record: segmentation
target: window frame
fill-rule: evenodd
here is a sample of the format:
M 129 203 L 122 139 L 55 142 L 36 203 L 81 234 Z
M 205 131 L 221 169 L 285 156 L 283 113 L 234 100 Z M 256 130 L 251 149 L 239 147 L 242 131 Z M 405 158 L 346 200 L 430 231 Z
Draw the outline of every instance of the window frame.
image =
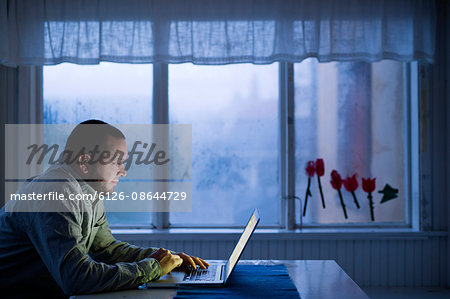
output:
M 404 147 L 405 160 L 404 165 L 405 192 L 404 196 L 405 214 L 405 223 L 393 222 L 322 224 L 303 224 L 300 217 L 300 223 L 296 223 L 295 214 L 296 209 L 301 202 L 296 195 L 295 184 L 296 167 L 295 158 L 295 97 L 294 64 L 286 62 L 277 62 L 279 67 L 278 74 L 279 97 L 278 101 L 279 137 L 278 144 L 279 148 L 280 206 L 280 226 L 261 226 L 268 229 L 284 229 L 290 231 L 301 229 L 367 228 L 396 228 L 401 229 L 410 228 L 418 230 L 420 226 L 420 215 L 419 196 L 420 192 L 419 165 L 419 90 L 419 69 L 420 65 L 416 62 L 408 63 L 403 63 L 404 71 L 404 113 L 406 117 L 403 121 Z M 153 63 L 153 69 L 152 124 L 169 124 L 169 63 Z M 151 222 L 140 225 L 111 225 L 115 229 L 177 229 L 181 228 L 208 229 L 230 229 L 243 227 L 238 225 L 213 226 L 185 225 L 170 225 L 169 218 L 169 212 L 154 212 Z
M 295 109 L 294 63 L 278 62 L 279 66 L 279 109 L 278 113 L 279 123 L 279 168 L 281 204 L 280 227 L 266 226 L 264 228 L 276 228 L 290 230 L 316 228 L 387 228 L 419 228 L 419 133 L 418 74 L 418 62 L 403 63 L 404 73 L 404 114 L 407 117 L 403 120 L 404 148 L 405 159 L 404 164 L 405 190 L 404 200 L 405 212 L 405 223 L 393 222 L 322 224 L 302 224 L 302 217 L 297 225 L 295 218 L 295 208 L 300 201 L 295 191 L 295 119 L 294 115 Z M 168 71 L 168 63 L 154 63 L 153 78 L 153 120 L 154 124 L 162 123 L 169 124 Z M 156 229 L 191 228 L 233 228 L 240 227 L 235 225 L 219 226 L 178 225 L 174 226 L 169 224 L 169 212 L 159 212 L 154 214 L 152 225 Z

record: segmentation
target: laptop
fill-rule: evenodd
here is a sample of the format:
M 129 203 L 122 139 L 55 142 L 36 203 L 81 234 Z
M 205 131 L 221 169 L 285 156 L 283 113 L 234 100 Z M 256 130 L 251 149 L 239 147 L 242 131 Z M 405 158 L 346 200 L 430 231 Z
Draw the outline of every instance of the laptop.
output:
M 215 286 L 224 286 L 240 258 L 249 240 L 260 220 L 259 214 L 257 209 L 255 209 L 248 222 L 228 261 L 211 262 L 208 269 L 203 269 L 197 268 L 184 271 L 175 271 L 175 270 L 156 281 L 146 284 L 148 288 L 167 287 L 175 287 L 183 285 Z

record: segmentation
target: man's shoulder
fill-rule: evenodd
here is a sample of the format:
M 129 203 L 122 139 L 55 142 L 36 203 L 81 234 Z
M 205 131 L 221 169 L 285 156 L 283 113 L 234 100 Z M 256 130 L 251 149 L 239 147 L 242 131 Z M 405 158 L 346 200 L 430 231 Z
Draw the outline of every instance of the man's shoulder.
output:
M 31 178 L 24 183 L 18 190 L 19 193 L 39 192 L 52 191 L 58 191 L 62 192 L 67 191 L 80 191 L 81 189 L 80 184 L 77 179 L 74 175 L 70 173 L 64 165 L 55 165 L 50 167 L 45 171 L 39 175 Z
M 23 183 L 6 204 L 8 212 L 79 212 L 91 209 L 87 204 L 88 200 L 74 200 L 78 197 L 74 196 L 85 192 L 76 177 L 66 170 L 64 166 L 57 165 L 51 167 L 39 175 Z
M 42 173 L 35 178 L 35 179 L 39 179 L 43 180 L 47 179 L 52 180 L 71 181 L 75 181 L 77 180 L 75 177 L 74 172 L 75 171 L 71 170 L 70 166 L 63 164 L 59 164 L 48 167 L 43 173 Z

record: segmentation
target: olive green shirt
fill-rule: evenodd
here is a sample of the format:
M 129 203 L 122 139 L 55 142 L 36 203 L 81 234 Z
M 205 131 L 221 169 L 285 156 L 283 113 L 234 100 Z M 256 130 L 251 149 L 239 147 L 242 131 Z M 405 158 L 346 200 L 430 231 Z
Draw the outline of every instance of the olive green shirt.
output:
M 12 212 L 5 212 L 5 206 L 0 211 L 0 288 L 2 292 L 10 290 L 16 294 L 25 288 L 34 292 L 44 292 L 49 295 L 63 292 L 66 295 L 81 294 L 133 288 L 159 278 L 162 271 L 158 261 L 147 257 L 158 248 L 141 248 L 116 240 L 112 235 L 105 214 L 102 200 L 91 200 L 65 201 L 57 204 L 65 205 L 71 212 L 18 212 L 13 207 Z M 94 189 L 90 186 L 68 165 L 53 166 L 36 178 L 23 184 L 16 193 L 23 193 L 56 191 L 65 194 L 95 194 Z M 32 204 L 35 211 L 40 209 L 42 202 L 22 203 L 16 204 Z

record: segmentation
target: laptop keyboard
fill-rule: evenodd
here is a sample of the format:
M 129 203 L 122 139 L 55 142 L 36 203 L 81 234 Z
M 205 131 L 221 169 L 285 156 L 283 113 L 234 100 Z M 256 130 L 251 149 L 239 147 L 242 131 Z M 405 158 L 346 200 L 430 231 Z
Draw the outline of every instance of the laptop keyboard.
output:
M 216 272 L 217 268 L 217 265 L 212 265 L 207 269 L 201 269 L 199 268 L 193 269 L 186 273 L 183 280 L 186 281 L 214 281 L 215 279 Z

